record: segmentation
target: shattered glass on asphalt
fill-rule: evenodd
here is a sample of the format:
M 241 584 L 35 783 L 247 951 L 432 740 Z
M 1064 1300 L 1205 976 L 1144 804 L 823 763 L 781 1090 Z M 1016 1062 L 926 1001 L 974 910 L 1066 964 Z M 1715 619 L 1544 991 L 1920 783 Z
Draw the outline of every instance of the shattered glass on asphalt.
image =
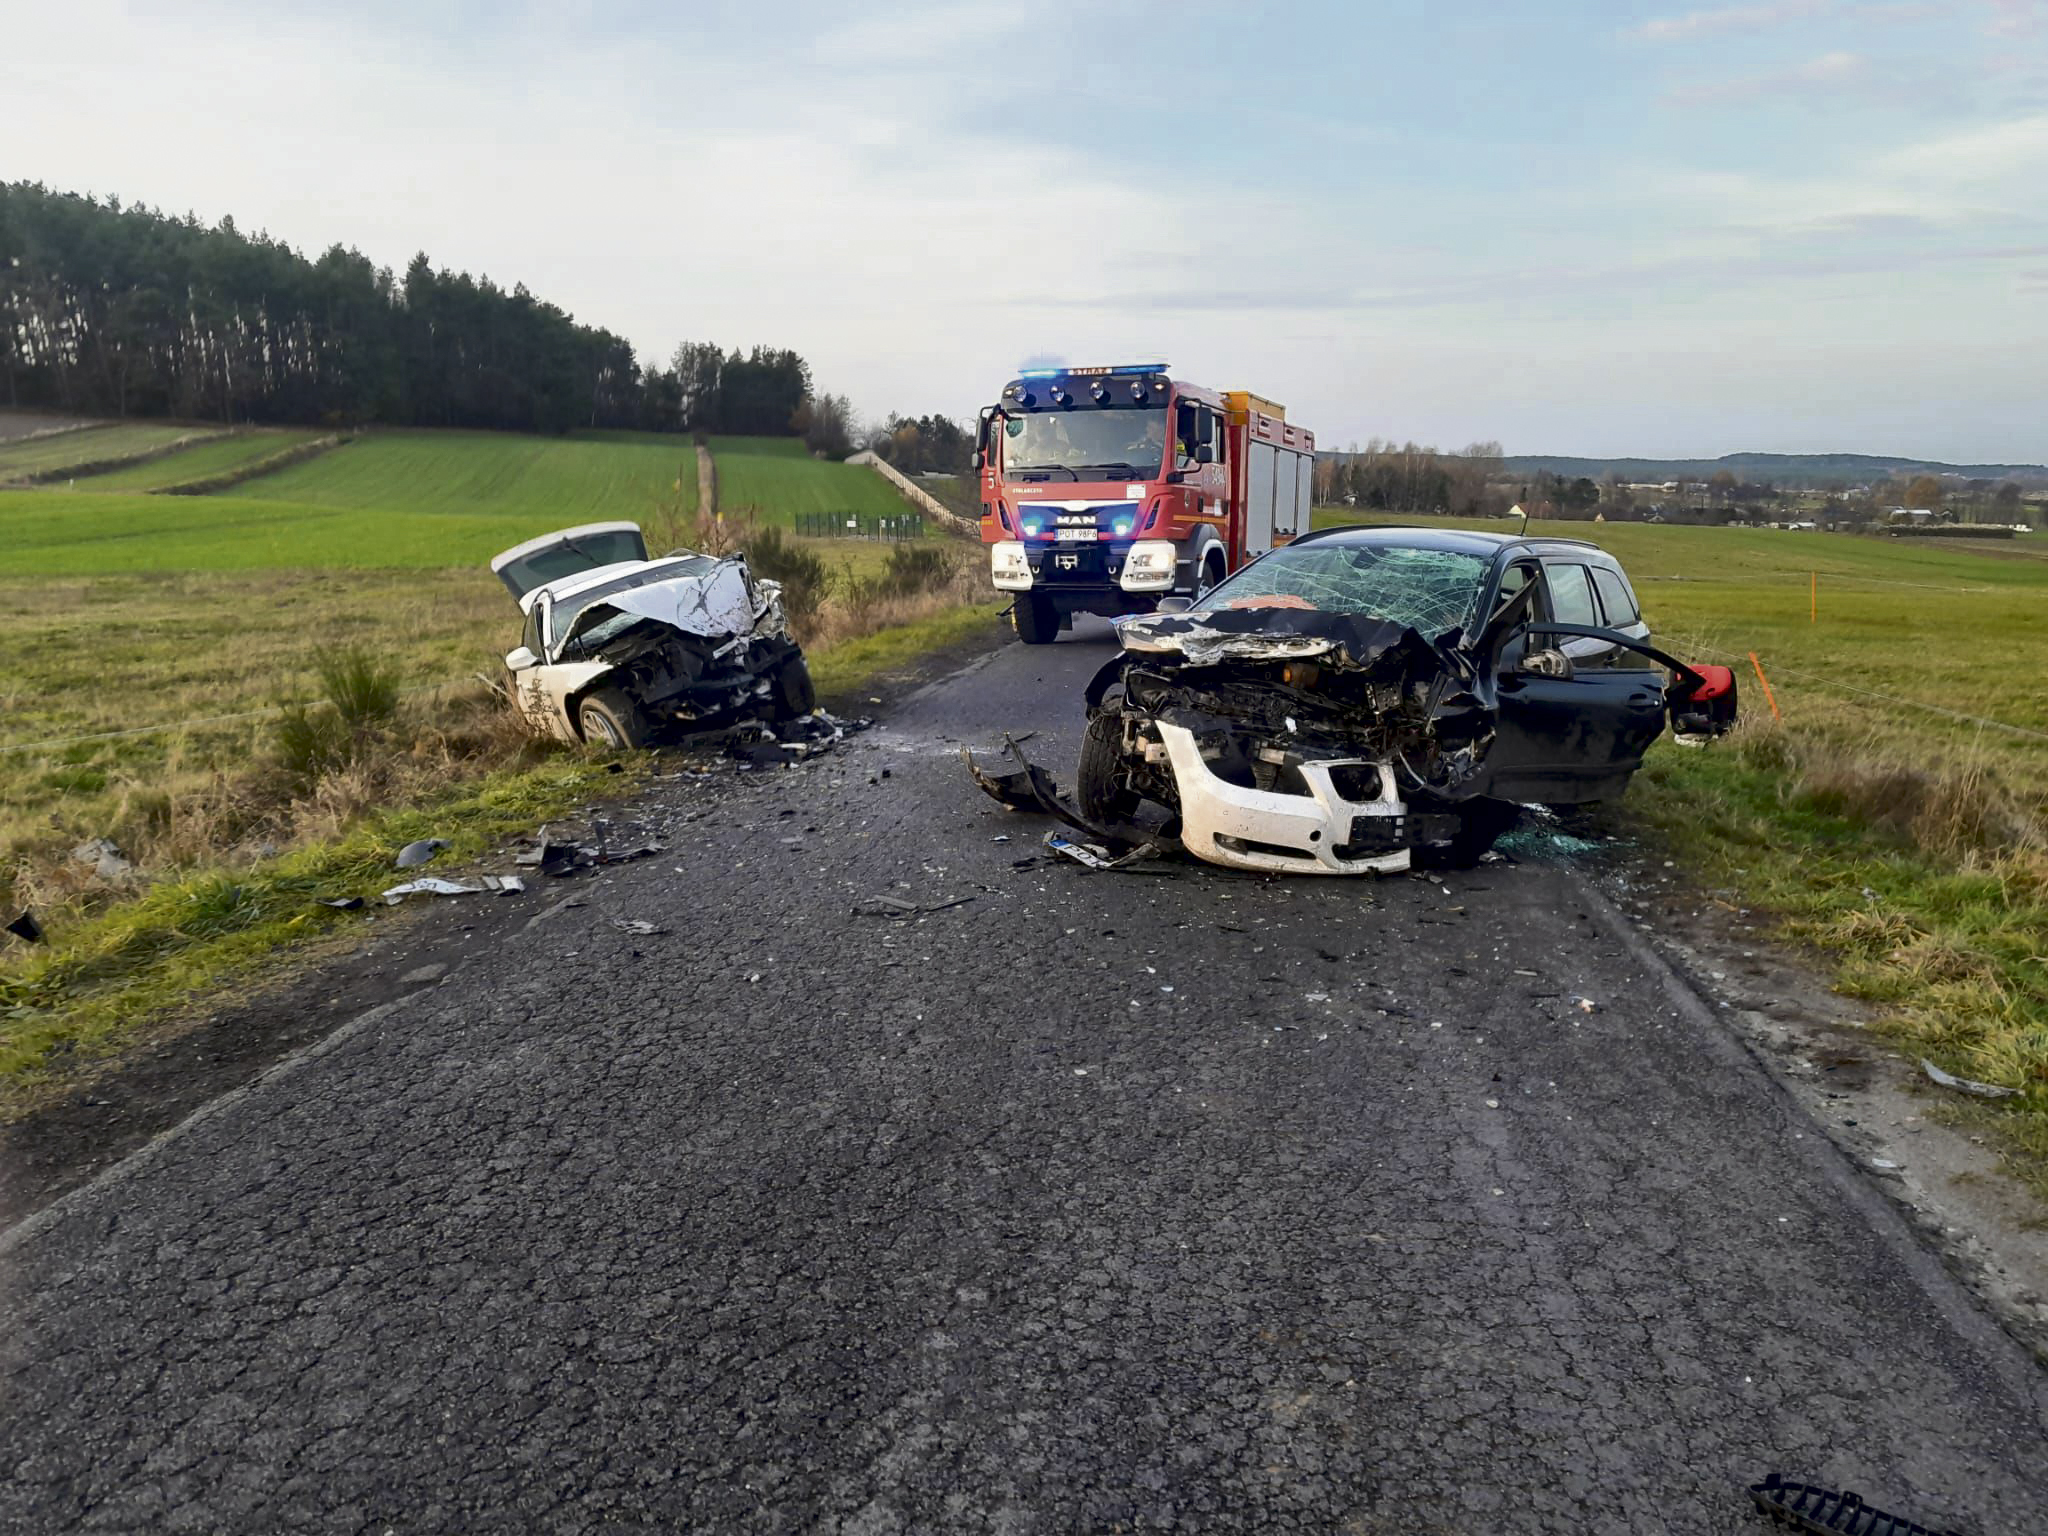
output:
M 1469 623 L 1487 565 L 1485 559 L 1461 552 L 1400 547 L 1383 549 L 1354 545 L 1309 545 L 1277 550 L 1216 589 L 1193 613 L 1274 608 L 1308 608 L 1328 613 L 1367 615 L 1406 627 L 1426 636 L 1438 636 Z

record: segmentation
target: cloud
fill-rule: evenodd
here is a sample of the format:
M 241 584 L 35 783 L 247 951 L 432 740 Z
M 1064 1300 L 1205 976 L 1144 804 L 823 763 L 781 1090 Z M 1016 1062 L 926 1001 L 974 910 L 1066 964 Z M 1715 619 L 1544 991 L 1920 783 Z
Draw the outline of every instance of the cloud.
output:
M 1957 0 L 1810 0 L 1776 0 L 1772 3 L 1712 8 L 1647 21 L 1627 30 L 1623 35 L 1644 41 L 1675 42 L 1734 34 L 1763 32 L 1806 19 L 1824 17 L 1851 25 L 1915 23 L 1953 17 L 1958 7 Z M 1997 10 L 2033 15 L 2048 7 L 2048 0 L 1987 0 Z M 2011 24 L 2009 19 L 1994 22 L 1994 30 Z
M 1985 28 L 1990 35 L 2008 39 L 2030 38 L 2048 30 L 2048 0 L 1989 0 L 1994 15 Z
M 1664 99 L 1674 105 L 1691 107 L 1719 105 L 1769 97 L 1866 88 L 1870 80 L 1870 62 L 1864 56 L 1846 51 L 1830 51 L 1785 70 L 1673 88 Z
M 1650 41 L 1671 41 L 1741 32 L 1760 32 L 1831 9 L 1830 0 L 1776 0 L 1772 3 L 1705 9 L 1647 21 L 1629 30 L 1627 35 Z
M 1906 179 L 1977 186 L 2048 175 L 2048 112 L 1949 135 L 1883 154 L 1875 164 L 1880 173 Z

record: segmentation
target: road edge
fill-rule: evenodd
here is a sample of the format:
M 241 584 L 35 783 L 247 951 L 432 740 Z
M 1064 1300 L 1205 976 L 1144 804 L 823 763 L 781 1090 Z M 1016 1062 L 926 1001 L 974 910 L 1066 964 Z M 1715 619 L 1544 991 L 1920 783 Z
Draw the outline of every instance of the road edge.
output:
M 2048 1354 L 2028 1319 L 2014 1316 L 1972 1273 L 1968 1260 L 1941 1242 L 1942 1232 L 1929 1230 L 1929 1215 L 1878 1185 L 1825 1121 L 1815 1115 L 1752 1040 L 1733 1028 L 1708 997 L 1659 950 L 1653 937 L 1621 911 L 1589 877 L 1575 869 L 1571 874 L 1600 925 L 1633 955 L 1688 1020 L 1698 1026 L 1712 1056 L 1762 1084 L 1783 1110 L 1811 1129 L 1799 1148 L 1812 1169 L 1853 1209 L 1950 1325 L 2020 1398 L 2032 1404 L 2038 1421 L 2048 1422 Z

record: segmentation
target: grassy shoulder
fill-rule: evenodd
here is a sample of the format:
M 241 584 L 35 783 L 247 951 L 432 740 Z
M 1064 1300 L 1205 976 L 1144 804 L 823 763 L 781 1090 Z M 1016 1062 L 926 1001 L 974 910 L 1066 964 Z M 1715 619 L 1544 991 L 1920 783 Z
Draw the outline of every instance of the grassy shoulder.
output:
M 182 1007 L 268 974 L 319 941 L 361 924 L 361 915 L 321 904 L 357 896 L 369 904 L 401 877 L 391 867 L 395 850 L 418 837 L 441 837 L 451 845 L 441 862 L 453 865 L 592 798 L 633 786 L 638 777 L 579 755 L 564 754 L 525 768 L 500 770 L 453 785 L 409 808 L 368 813 L 335 838 L 237 868 L 191 868 L 153 882 L 141 895 L 56 926 L 48 941 L 0 968 L 0 1117 L 15 1116 L 73 1078 L 78 1068 L 117 1054 Z

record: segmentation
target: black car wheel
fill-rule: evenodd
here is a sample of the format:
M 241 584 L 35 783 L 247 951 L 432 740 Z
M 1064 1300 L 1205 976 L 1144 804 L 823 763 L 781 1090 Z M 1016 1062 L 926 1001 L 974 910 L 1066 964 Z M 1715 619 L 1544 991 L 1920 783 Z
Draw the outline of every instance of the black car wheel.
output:
M 577 706 L 577 723 L 584 740 L 592 744 L 625 749 L 641 748 L 649 744 L 651 731 L 642 713 L 632 700 L 616 690 L 602 690 L 585 696 Z
M 815 686 L 804 658 L 798 655 L 789 658 L 779 667 L 773 679 L 772 692 L 775 718 L 779 720 L 795 719 L 810 714 L 817 705 Z
M 1520 807 L 1509 802 L 1475 798 L 1459 808 L 1460 824 L 1457 832 L 1448 841 L 1416 850 L 1418 864 L 1437 867 L 1466 867 L 1476 864 L 1493 846 L 1496 841 L 1514 826 L 1520 815 Z
M 1123 752 L 1123 733 L 1121 717 L 1106 710 L 1091 717 L 1084 732 L 1078 772 L 1077 799 L 1083 817 L 1098 824 L 1110 824 L 1128 820 L 1137 810 L 1140 796 L 1120 781 Z

